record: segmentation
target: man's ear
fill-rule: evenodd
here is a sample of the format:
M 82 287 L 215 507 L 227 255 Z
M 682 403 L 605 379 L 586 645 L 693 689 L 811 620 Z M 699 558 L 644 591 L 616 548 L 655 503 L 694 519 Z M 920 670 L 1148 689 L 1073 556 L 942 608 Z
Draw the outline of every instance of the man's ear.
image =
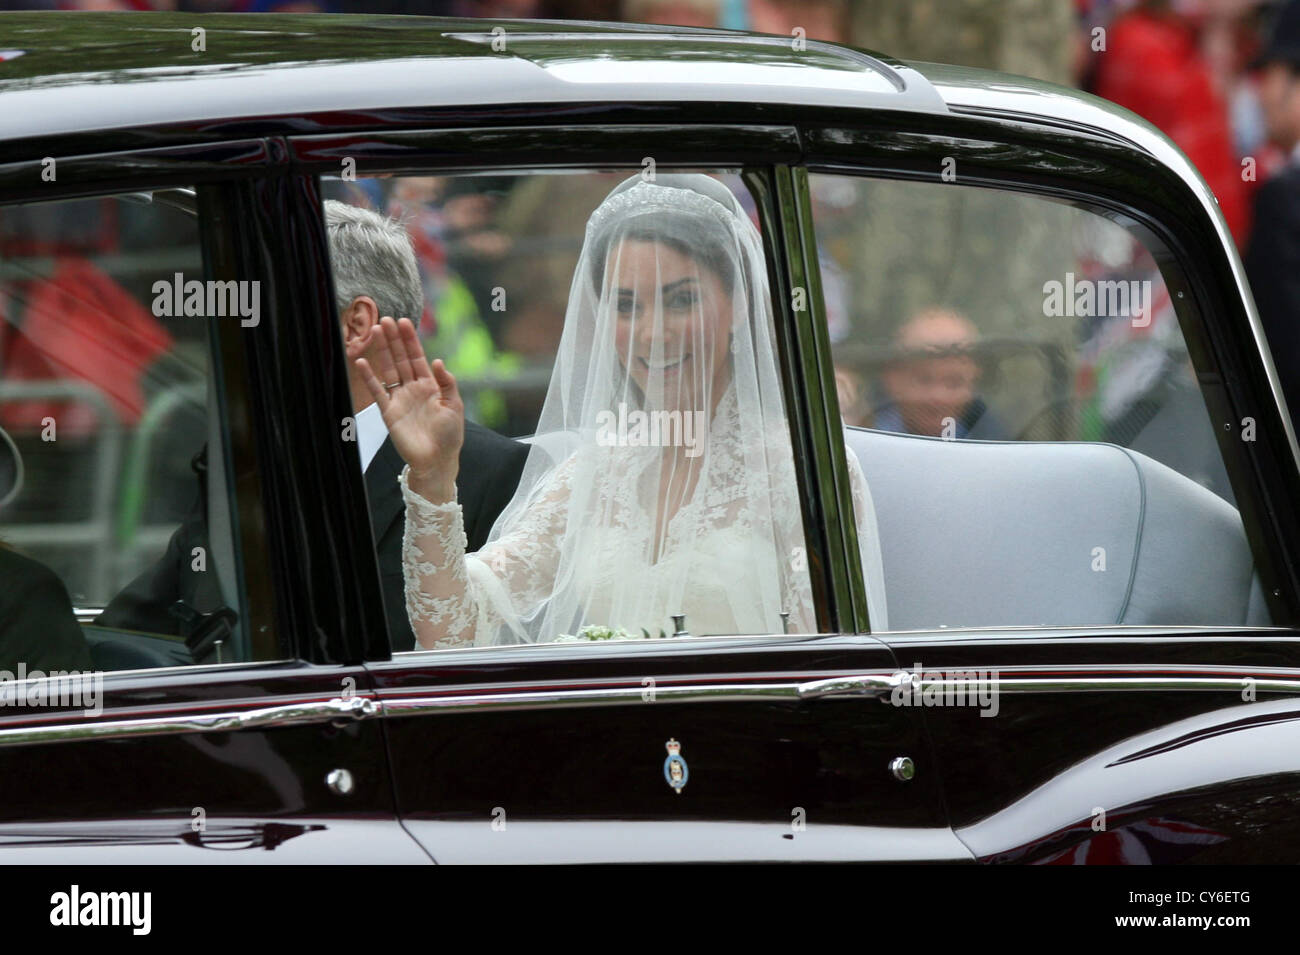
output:
M 347 358 L 351 361 L 364 355 L 371 340 L 371 331 L 380 322 L 379 310 L 374 300 L 367 296 L 358 296 L 341 315 L 341 324 Z

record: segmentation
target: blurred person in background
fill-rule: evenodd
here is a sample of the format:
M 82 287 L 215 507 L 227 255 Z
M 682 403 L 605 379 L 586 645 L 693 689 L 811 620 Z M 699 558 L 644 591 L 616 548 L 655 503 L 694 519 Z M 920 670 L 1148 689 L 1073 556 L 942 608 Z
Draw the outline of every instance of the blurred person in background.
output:
M 458 208 L 457 203 L 469 203 L 470 210 L 491 198 L 475 192 L 448 200 L 448 194 L 456 190 L 457 179 L 412 176 L 394 178 L 386 212 L 403 223 L 412 241 L 426 302 L 425 321 L 416 323 L 426 334 L 423 344 L 428 357 L 440 357 L 460 374 L 468 416 L 472 420 L 498 431 L 507 425 L 506 398 L 500 390 L 474 385 L 486 378 L 508 381 L 518 375 L 521 364 L 519 356 L 497 347 L 501 329 L 486 322 L 483 305 L 498 327 L 505 307 L 493 308 L 492 296 L 497 269 L 490 269 L 483 304 L 476 300 L 475 294 L 448 260 L 447 238 L 450 230 L 445 207 Z M 510 239 L 493 225 L 492 204 L 472 214 L 475 231 L 470 234 L 471 248 L 486 246 L 488 263 L 493 263 L 509 250 Z
M 802 29 L 807 39 L 839 43 L 848 43 L 848 0 L 748 0 L 748 24 L 743 28 L 756 32 L 792 36 L 796 28 Z
M 627 22 L 696 27 L 717 27 L 720 17 L 719 0 L 624 0 L 620 7 L 620 19 Z
M 1300 0 L 1290 0 L 1280 10 L 1264 49 L 1258 60 L 1260 100 L 1269 137 L 1289 157 L 1281 170 L 1259 188 L 1255 211 L 1255 224 L 1245 259 L 1247 273 L 1286 400 L 1292 411 L 1300 406 L 1300 278 Z
M 497 225 L 498 211 L 503 200 L 509 196 L 514 181 L 508 176 L 460 176 L 450 178 L 441 184 L 438 201 L 441 224 L 441 238 L 445 245 L 448 264 L 459 275 L 474 297 L 479 313 L 487 324 L 495 340 L 500 340 L 503 314 L 499 307 L 493 308 L 499 268 L 512 252 L 512 238 Z
M 901 326 L 894 341 L 898 356 L 880 376 L 889 400 L 875 411 L 874 427 L 880 430 L 958 439 L 969 438 L 1000 440 L 1008 437 L 1006 430 L 976 391 L 981 369 L 971 352 L 979 340 L 978 329 L 966 317 L 948 308 L 926 308 L 916 313 Z
M 1234 238 L 1241 244 L 1247 234 L 1248 214 L 1241 167 L 1233 148 L 1233 137 L 1225 91 L 1219 87 L 1213 67 L 1200 46 L 1205 29 L 1219 30 L 1225 18 L 1230 19 L 1240 4 L 1209 3 L 1204 0 L 1141 0 L 1105 28 L 1104 47 L 1095 58 L 1095 93 L 1141 115 L 1170 137 L 1187 155 L 1213 190 Z
M 154 11 L 159 12 L 176 10 L 177 5 L 175 0 L 64 0 L 57 5 L 57 9 L 87 12 L 145 12 Z
M 423 10 L 417 12 L 426 15 L 448 15 L 460 17 L 506 19 L 527 19 L 538 18 L 546 15 L 541 0 L 455 0 L 450 5 L 451 10 L 446 13 Z

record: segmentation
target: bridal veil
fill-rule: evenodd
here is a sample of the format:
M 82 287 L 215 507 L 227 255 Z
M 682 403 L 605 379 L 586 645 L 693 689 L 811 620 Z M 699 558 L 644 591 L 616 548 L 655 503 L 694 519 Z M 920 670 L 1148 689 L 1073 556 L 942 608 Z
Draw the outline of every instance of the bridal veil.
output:
M 518 490 L 499 518 L 483 551 L 470 557 L 466 567 L 478 605 L 478 643 L 546 642 L 591 625 L 623 630 L 632 636 L 672 634 L 677 613 L 692 634 L 781 632 L 785 613 L 791 633 L 816 630 L 789 434 L 786 426 L 763 247 L 757 230 L 729 188 L 707 175 L 661 175 L 653 182 L 634 176 L 616 187 L 590 217 L 574 276 L 553 374 Z M 873 513 L 860 470 L 851 462 L 873 614 L 883 619 L 884 600 Z

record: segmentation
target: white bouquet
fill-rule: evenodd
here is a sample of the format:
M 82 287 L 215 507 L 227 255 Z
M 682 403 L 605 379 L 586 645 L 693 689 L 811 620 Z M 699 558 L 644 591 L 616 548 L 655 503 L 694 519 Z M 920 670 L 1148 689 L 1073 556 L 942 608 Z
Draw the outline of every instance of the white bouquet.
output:
M 566 634 L 561 634 L 556 637 L 554 642 L 570 642 L 612 640 L 650 639 L 652 635 L 643 628 L 639 637 L 622 628 L 615 628 L 599 625 L 588 625 L 581 628 L 576 635 Z M 661 628 L 659 635 L 663 639 L 666 635 Z

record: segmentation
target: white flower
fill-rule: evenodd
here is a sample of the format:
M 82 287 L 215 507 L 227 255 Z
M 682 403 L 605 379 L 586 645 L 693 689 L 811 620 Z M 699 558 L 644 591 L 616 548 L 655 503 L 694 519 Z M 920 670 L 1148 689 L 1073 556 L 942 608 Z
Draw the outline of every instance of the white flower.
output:
M 613 628 L 601 625 L 587 625 L 582 627 L 576 635 L 566 634 L 559 634 L 553 642 L 575 642 L 584 641 L 640 639 L 622 628 Z

